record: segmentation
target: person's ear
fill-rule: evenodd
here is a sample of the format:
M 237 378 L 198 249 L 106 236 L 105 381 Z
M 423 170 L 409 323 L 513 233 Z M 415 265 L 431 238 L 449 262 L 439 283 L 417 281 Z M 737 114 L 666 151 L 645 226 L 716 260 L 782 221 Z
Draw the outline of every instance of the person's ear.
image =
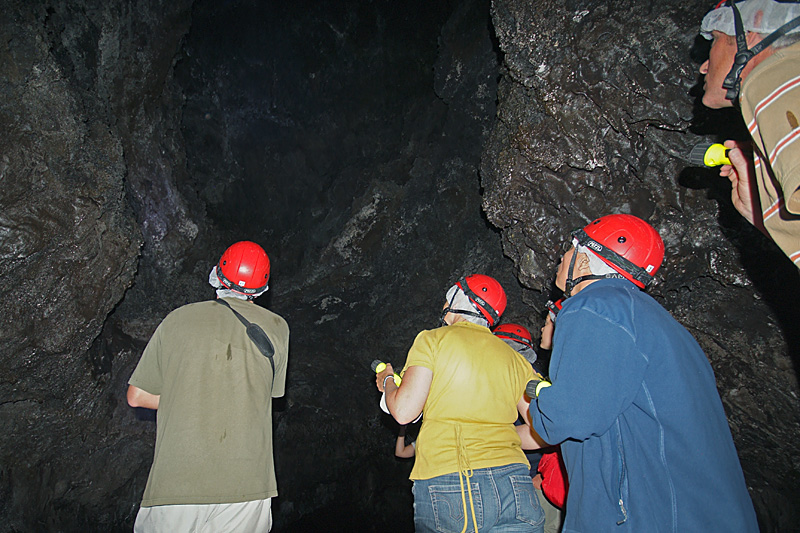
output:
M 576 266 L 579 276 L 591 274 L 590 262 L 587 255 L 584 253 L 580 253 L 576 261 Z

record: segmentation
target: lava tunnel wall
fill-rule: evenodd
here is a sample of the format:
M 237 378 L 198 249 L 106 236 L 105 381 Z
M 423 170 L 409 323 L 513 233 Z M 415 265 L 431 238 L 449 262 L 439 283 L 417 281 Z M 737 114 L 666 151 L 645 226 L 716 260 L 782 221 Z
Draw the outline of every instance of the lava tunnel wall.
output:
M 732 209 L 729 184 L 714 171 L 687 168 L 686 155 L 699 140 L 721 140 L 742 135 L 743 125 L 735 110 L 712 113 L 699 104 L 702 83 L 697 73 L 697 26 L 709 7 L 706 2 L 523 2 L 496 0 L 493 4 L 493 24 L 504 55 L 504 72 L 498 91 L 498 118 L 482 158 L 483 205 L 490 221 L 502 230 L 505 253 L 514 260 L 519 280 L 528 288 L 544 287 L 566 232 L 608 212 L 627 212 L 647 219 L 657 228 L 665 241 L 666 255 L 656 286 L 649 291 L 693 334 L 709 357 L 763 530 L 789 530 L 797 528 L 797 504 L 800 500 L 797 440 L 800 418 L 797 375 L 800 368 L 800 288 L 798 271 L 779 250 Z
M 652 293 L 697 338 L 711 362 L 763 531 L 789 531 L 800 519 L 798 431 L 798 272 L 782 254 L 734 213 L 725 182 L 710 171 L 688 168 L 684 157 L 695 142 L 745 134 L 735 113 L 711 113 L 698 104 L 696 64 L 691 53 L 706 2 L 589 1 L 455 0 L 438 2 L 197 0 L 0 0 L 0 296 L 0 531 L 130 531 L 150 466 L 155 432 L 153 412 L 129 409 L 124 399 L 127 380 L 157 323 L 177 305 L 214 297 L 205 277 L 223 249 L 237 239 L 261 242 L 274 261 L 270 292 L 258 301 L 287 318 L 292 332 L 286 398 L 276 405 L 274 434 L 279 496 L 273 502 L 276 531 L 412 531 L 409 463 L 392 457 L 396 425 L 380 411 L 368 363 L 376 357 L 401 364 L 417 331 L 435 326 L 444 292 L 458 276 L 479 271 L 497 276 L 510 295 L 506 317 L 538 331 L 560 245 L 571 229 L 607 212 L 630 212 L 651 220 L 665 238 L 667 257 Z

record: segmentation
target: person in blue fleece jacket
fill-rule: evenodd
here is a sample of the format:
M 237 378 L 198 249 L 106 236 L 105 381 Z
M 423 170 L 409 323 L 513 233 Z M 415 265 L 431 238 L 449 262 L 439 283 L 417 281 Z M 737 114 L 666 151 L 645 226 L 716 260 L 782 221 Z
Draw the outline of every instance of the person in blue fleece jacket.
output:
M 572 235 L 572 246 L 564 255 L 556 273 L 556 284 L 567 296 L 558 315 L 549 373 L 551 381 L 532 382 L 528 390 L 533 392 L 529 411 L 533 429 L 549 444 L 560 444 L 570 483 L 563 532 L 644 531 L 697 531 L 758 532 L 757 521 L 709 361 L 693 337 L 657 302 L 642 291 L 663 262 L 664 244 L 656 229 L 635 216 L 618 214 L 599 218 Z

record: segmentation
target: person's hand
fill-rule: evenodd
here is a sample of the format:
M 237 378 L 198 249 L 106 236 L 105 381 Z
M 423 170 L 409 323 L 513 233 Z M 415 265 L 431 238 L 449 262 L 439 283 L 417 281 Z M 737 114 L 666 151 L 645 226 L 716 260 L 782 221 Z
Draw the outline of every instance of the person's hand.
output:
M 534 487 L 538 490 L 542 490 L 542 486 L 543 478 L 541 474 L 537 473 L 532 479 Z
M 554 330 L 554 323 L 553 323 L 549 313 L 548 313 L 545 319 L 544 325 L 542 326 L 541 331 L 540 347 L 544 350 L 550 350 L 552 347 L 552 341 Z
M 751 143 L 729 140 L 724 143 L 725 147 L 730 149 L 727 155 L 732 165 L 723 165 L 720 169 L 720 176 L 729 178 L 731 185 L 731 200 L 737 211 L 749 222 L 763 231 L 763 223 L 761 219 L 760 207 L 757 203 L 758 197 L 755 182 L 755 171 Z
M 379 391 L 380 392 L 384 392 L 384 381 L 387 376 L 393 376 L 394 372 L 391 363 L 386 363 L 386 368 L 382 371 L 376 374 L 376 385 Z

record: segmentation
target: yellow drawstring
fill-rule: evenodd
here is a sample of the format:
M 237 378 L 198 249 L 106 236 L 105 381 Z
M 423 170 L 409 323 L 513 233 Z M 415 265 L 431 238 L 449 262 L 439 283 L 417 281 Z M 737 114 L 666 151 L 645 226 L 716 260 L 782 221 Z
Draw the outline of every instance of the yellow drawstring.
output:
M 470 485 L 470 479 L 473 475 L 467 454 L 467 450 L 462 438 L 460 424 L 455 424 L 455 431 L 457 450 L 457 458 L 459 470 L 459 480 L 460 484 L 464 516 L 464 526 L 461 533 L 465 533 L 467 529 L 468 523 L 467 509 L 463 476 L 466 480 L 469 497 L 471 514 L 475 530 L 475 533 L 479 533 L 475 514 L 473 498 Z

